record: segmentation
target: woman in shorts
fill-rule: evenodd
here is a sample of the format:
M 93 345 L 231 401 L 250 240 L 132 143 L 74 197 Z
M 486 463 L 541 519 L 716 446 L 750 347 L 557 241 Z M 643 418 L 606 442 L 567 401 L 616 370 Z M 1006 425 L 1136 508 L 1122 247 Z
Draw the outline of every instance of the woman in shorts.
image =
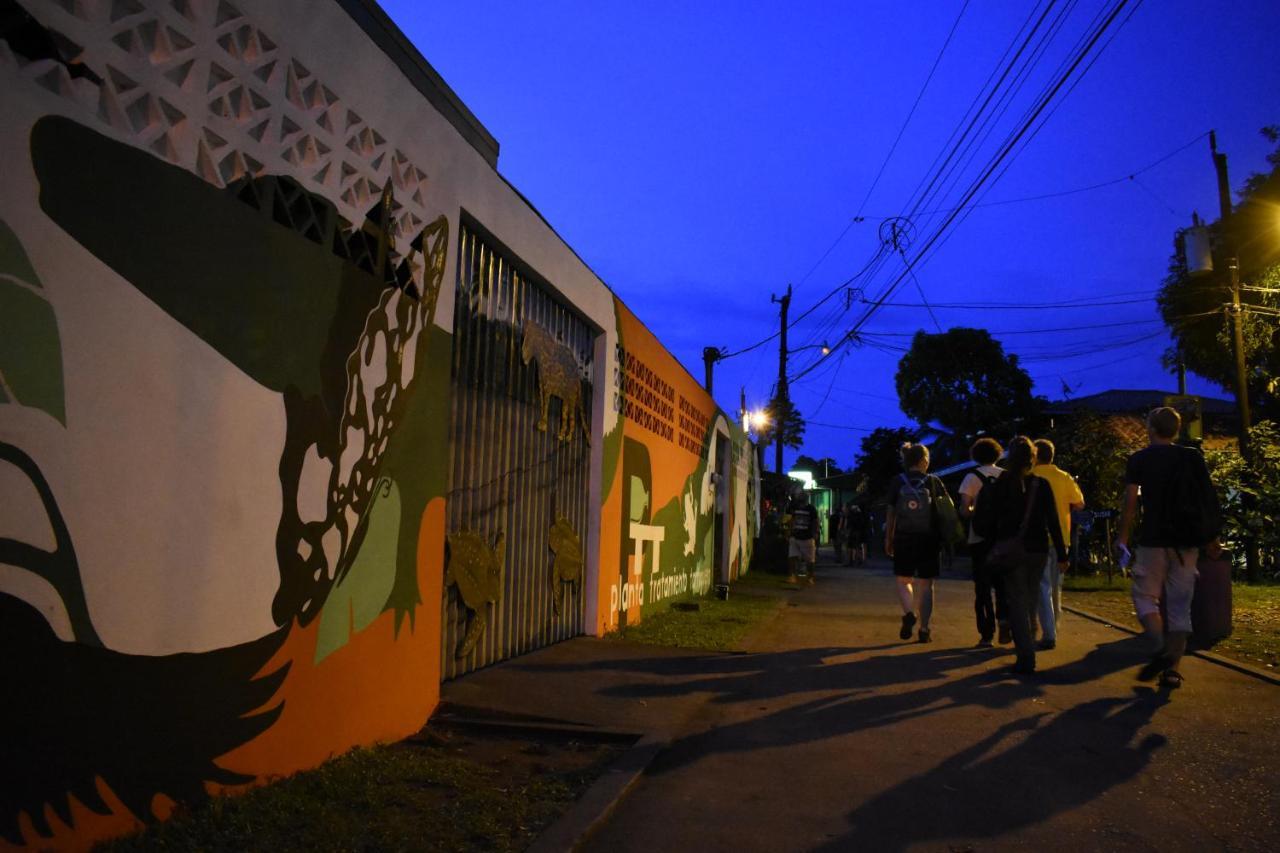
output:
M 903 611 L 900 639 L 910 639 L 914 626 L 919 622 L 918 641 L 925 644 L 931 641 L 930 621 L 934 602 L 934 581 L 939 575 L 940 538 L 933 523 L 934 499 L 945 487 L 937 477 L 928 474 L 929 452 L 923 444 L 907 444 L 902 451 L 904 472 L 892 481 L 888 497 L 888 509 L 885 527 L 885 552 L 892 559 L 899 601 Z

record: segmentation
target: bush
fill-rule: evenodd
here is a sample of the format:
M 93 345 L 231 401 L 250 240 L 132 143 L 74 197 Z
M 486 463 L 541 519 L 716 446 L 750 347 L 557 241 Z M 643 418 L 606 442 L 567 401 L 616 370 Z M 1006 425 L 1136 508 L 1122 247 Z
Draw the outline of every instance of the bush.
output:
M 1257 543 L 1263 556 L 1263 564 L 1272 566 L 1268 574 L 1274 576 L 1274 562 L 1280 551 L 1280 430 L 1274 422 L 1262 421 L 1252 427 L 1249 433 L 1253 461 L 1247 465 L 1237 448 L 1207 451 L 1206 462 L 1218 492 L 1224 515 L 1223 542 L 1237 545 L 1252 538 Z M 1243 548 L 1234 551 L 1238 565 L 1243 558 Z

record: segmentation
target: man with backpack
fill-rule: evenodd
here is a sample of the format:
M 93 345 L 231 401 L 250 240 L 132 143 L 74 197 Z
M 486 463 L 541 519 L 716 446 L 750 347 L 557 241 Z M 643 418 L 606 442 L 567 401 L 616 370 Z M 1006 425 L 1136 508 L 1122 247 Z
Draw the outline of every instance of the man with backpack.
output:
M 1137 614 L 1153 649 L 1159 649 L 1137 675 L 1143 681 L 1159 678 L 1161 686 L 1172 689 L 1181 686 L 1183 678 L 1177 669 L 1191 631 L 1191 603 L 1197 575 L 1197 563 L 1202 547 L 1212 556 L 1221 551 L 1218 539 L 1222 524 L 1220 507 L 1203 458 L 1197 450 L 1173 444 L 1182 423 L 1177 410 L 1163 406 L 1149 413 L 1147 424 L 1150 445 L 1129 457 L 1125 477 L 1126 487 L 1116 548 L 1123 563 L 1128 557 L 1131 532 L 1140 505 L 1142 512 L 1133 559 L 1131 592 Z M 1166 605 L 1167 625 L 1161 617 L 1160 603 L 1162 596 Z
M 910 444 L 903 447 L 902 460 L 904 472 L 892 481 L 887 501 L 888 508 L 885 530 L 885 552 L 892 560 L 903 617 L 899 637 L 904 640 L 910 639 L 914 626 L 919 622 L 918 641 L 922 643 L 932 642 L 930 621 L 934 603 L 934 583 L 940 573 L 939 555 L 942 541 L 935 520 L 936 504 L 946 488 L 936 476 L 927 473 L 930 453 L 923 444 Z
M 977 646 L 990 647 L 999 623 L 999 643 L 1006 644 L 1012 641 L 1003 583 L 998 575 L 988 570 L 985 559 L 993 543 L 980 537 L 970 524 L 968 540 L 975 594 L 975 615 L 980 638 Z M 1003 448 L 994 438 L 979 438 L 970 448 L 970 457 L 979 466 L 965 477 L 959 488 L 960 502 L 958 509 L 961 517 L 972 520 L 980 493 L 1003 473 L 995 464 L 1003 454 Z

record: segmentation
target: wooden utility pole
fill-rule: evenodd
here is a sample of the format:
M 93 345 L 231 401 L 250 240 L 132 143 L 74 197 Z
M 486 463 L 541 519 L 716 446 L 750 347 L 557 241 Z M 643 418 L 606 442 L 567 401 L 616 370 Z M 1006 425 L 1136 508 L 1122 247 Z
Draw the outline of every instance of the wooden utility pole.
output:
M 1210 145 L 1218 182 L 1220 209 L 1221 246 L 1228 272 L 1228 282 L 1231 293 L 1230 313 L 1232 318 L 1236 381 L 1236 392 L 1240 423 L 1239 448 L 1246 465 L 1252 462 L 1250 435 L 1251 421 L 1247 381 L 1247 370 L 1243 331 L 1244 312 L 1240 295 L 1239 261 L 1231 228 L 1233 214 L 1227 168 L 1227 157 L 1217 149 L 1215 132 L 1210 131 Z M 1250 537 L 1245 543 L 1246 575 L 1249 581 L 1256 581 L 1260 576 L 1261 566 L 1258 542 Z M 1244 496 L 1246 510 L 1252 505 L 1251 496 L 1246 492 Z
M 1236 393 L 1241 427 L 1240 450 L 1247 462 L 1250 458 L 1249 435 L 1251 424 L 1251 415 L 1248 395 L 1246 358 L 1243 333 L 1243 309 L 1240 296 L 1239 263 L 1231 232 L 1232 207 L 1229 186 L 1226 155 L 1218 151 L 1216 143 L 1216 133 L 1212 130 L 1209 135 L 1212 155 L 1217 176 L 1220 208 L 1220 223 L 1223 253 L 1228 270 L 1228 282 L 1231 294 L 1230 314 L 1232 318 L 1236 381 Z
M 786 374 L 787 364 L 787 334 L 789 305 L 792 293 L 792 286 L 788 284 L 787 292 L 782 297 L 772 296 L 770 300 L 780 304 L 779 371 L 775 401 L 775 409 L 774 440 L 776 444 L 775 455 L 775 473 L 783 474 L 783 430 L 785 415 L 789 407 L 789 397 Z

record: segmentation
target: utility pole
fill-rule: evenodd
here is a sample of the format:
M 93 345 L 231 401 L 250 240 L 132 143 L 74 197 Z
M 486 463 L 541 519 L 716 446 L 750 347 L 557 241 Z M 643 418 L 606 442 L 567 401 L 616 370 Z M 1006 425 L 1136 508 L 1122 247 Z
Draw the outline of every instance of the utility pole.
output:
M 1236 381 L 1236 392 L 1240 421 L 1239 448 L 1246 465 L 1251 462 L 1252 456 L 1249 435 L 1251 420 L 1247 382 L 1247 370 L 1243 331 L 1243 308 L 1240 295 L 1239 260 L 1231 231 L 1232 209 L 1227 168 L 1227 156 L 1217 150 L 1215 131 L 1209 134 L 1211 151 L 1218 182 L 1222 254 L 1226 256 L 1231 297 L 1230 313 L 1232 318 Z M 1246 573 L 1249 581 L 1256 581 L 1260 573 L 1260 556 L 1256 540 L 1251 538 L 1246 541 Z M 1250 502 L 1249 495 L 1245 494 L 1246 509 Z
M 1231 232 L 1232 207 L 1229 186 L 1226 155 L 1218 151 L 1216 143 L 1216 132 L 1210 131 L 1210 145 L 1218 182 L 1223 253 L 1226 257 L 1231 301 L 1230 313 L 1232 317 L 1236 380 L 1236 393 L 1241 425 L 1240 449 L 1247 462 L 1250 457 L 1248 434 L 1251 424 L 1251 415 L 1248 396 L 1246 359 L 1243 332 L 1243 309 L 1240 296 L 1239 263 Z
M 789 283 L 786 293 L 783 297 L 771 296 L 771 301 L 780 304 L 779 376 L 778 377 L 775 412 L 774 439 L 776 444 L 775 455 L 775 473 L 783 474 L 783 457 L 784 449 L 782 440 L 784 416 L 789 407 L 789 397 L 786 374 L 787 362 L 787 340 L 788 312 L 793 288 Z

